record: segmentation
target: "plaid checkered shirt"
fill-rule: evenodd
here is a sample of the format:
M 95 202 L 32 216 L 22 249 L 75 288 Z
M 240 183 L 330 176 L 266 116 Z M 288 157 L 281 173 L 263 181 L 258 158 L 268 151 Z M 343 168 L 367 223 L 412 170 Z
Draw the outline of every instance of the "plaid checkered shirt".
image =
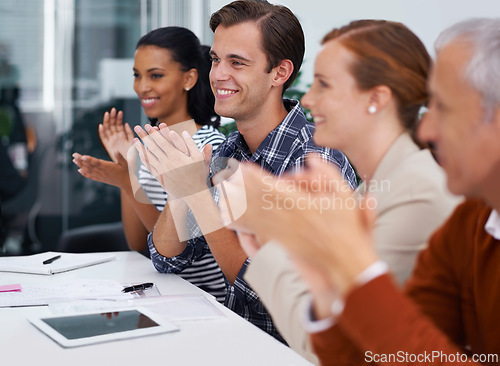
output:
M 314 130 L 314 125 L 308 122 L 298 101 L 284 99 L 284 104 L 289 112 L 283 121 L 272 131 L 268 135 L 252 155 L 242 135 L 237 131 L 231 134 L 218 148 L 212 156 L 212 162 L 217 162 L 217 157 L 228 158 L 233 158 L 239 161 L 248 161 L 256 163 L 275 175 L 281 175 L 285 172 L 299 168 L 303 166 L 305 157 L 308 153 L 314 152 L 318 154 L 325 160 L 339 167 L 344 177 L 353 189 L 357 186 L 355 173 L 345 155 L 340 151 L 316 146 L 313 142 L 312 137 Z M 243 278 L 251 259 L 247 259 L 240 270 L 233 286 L 226 280 L 227 290 L 225 306 L 284 343 L 286 343 L 276 329 L 270 316 L 258 296 L 246 282 Z M 187 224 L 191 234 L 185 250 L 178 256 L 167 258 L 157 252 L 152 241 L 152 234 L 147 238 L 154 266 L 158 271 L 166 273 L 179 273 L 190 265 L 195 260 L 200 258 L 210 251 L 209 247 L 191 212 L 187 216 Z M 224 166 L 220 166 L 212 163 L 209 179 Z M 212 188 L 214 199 L 218 203 L 218 190 Z

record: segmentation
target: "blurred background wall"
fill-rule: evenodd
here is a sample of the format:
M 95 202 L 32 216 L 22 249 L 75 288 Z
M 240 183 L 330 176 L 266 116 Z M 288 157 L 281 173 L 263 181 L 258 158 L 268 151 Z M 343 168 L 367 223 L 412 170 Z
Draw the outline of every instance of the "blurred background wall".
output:
M 104 112 L 114 106 L 125 111 L 125 121 L 135 124 L 146 121 L 132 87 L 132 69 L 135 44 L 141 35 L 160 26 L 177 25 L 191 28 L 206 45 L 212 42 L 212 33 L 208 27 L 209 15 L 230 1 L 220 0 L 0 0 L 0 11 L 0 146 L 13 163 L 11 176 L 6 166 L 0 166 L 0 181 L 13 193 L 1 202 L 3 232 L 0 236 L 0 255 L 27 253 L 56 249 L 60 235 L 69 229 L 99 223 L 111 222 L 120 220 L 119 193 L 118 189 L 80 177 L 70 155 L 75 151 L 99 157 L 106 157 L 97 137 L 97 128 Z M 470 17 L 500 15 L 500 2 L 491 0 L 376 0 L 310 0 L 273 1 L 286 5 L 299 17 L 306 35 L 306 55 L 297 89 L 306 90 L 312 79 L 314 58 L 320 47 L 320 39 L 332 28 L 360 18 L 377 18 L 401 21 L 417 34 L 432 53 L 432 44 L 441 30 L 456 21 Z M 8 183 L 14 172 L 22 178 Z

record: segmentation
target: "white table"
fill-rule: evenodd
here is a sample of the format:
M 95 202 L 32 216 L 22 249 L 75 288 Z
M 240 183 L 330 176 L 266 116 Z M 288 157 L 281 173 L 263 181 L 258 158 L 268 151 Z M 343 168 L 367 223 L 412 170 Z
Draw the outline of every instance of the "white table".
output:
M 97 366 L 104 365 L 117 366 L 174 365 L 178 366 L 191 365 L 249 365 L 253 366 L 272 365 L 312 365 L 295 352 L 223 306 L 213 301 L 226 316 L 222 319 L 182 323 L 180 332 L 157 335 L 74 348 L 64 349 L 28 322 L 26 318 L 30 316 L 43 316 L 52 314 L 47 306 L 12 308 L 0 308 L 0 364 L 7 366 L 35 366 L 39 365 L 64 366 Z M 21 283 L 28 280 L 47 284 L 56 279 L 79 279 L 83 278 L 112 279 L 124 283 L 154 282 L 162 295 L 199 294 L 203 292 L 180 277 L 174 275 L 157 273 L 148 259 L 136 252 L 116 252 L 117 259 L 106 263 L 50 276 L 0 272 L 0 283 Z

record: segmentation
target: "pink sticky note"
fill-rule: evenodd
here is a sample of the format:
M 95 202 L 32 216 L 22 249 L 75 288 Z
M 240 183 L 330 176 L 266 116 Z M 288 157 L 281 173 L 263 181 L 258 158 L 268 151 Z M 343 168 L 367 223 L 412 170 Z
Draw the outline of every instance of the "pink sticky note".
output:
M 14 284 L 10 285 L 4 285 L 0 286 L 0 292 L 10 292 L 21 291 L 21 285 L 19 284 Z

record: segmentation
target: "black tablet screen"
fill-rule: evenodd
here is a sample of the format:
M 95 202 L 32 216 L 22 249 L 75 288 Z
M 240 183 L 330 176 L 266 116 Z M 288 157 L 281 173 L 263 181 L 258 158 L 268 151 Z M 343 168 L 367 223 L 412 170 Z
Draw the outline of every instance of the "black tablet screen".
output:
M 136 310 L 128 310 L 113 313 L 91 314 L 73 316 L 65 317 L 41 319 L 47 324 L 69 340 L 84 338 L 133 330 L 154 327 L 159 325 L 147 316 Z

